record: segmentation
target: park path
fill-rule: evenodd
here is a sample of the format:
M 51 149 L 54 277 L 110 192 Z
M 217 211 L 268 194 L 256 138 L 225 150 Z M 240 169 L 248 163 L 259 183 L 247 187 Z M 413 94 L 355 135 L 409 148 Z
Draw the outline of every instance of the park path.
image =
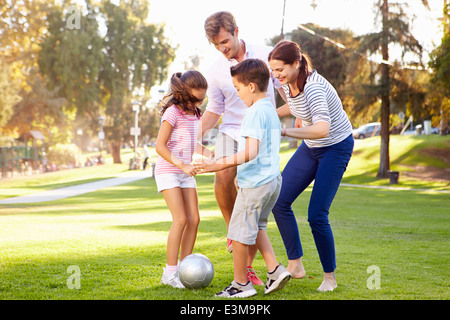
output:
M 52 201 L 75 196 L 95 191 L 104 188 L 125 184 L 146 178 L 151 177 L 151 171 L 143 171 L 140 170 L 136 171 L 129 171 L 120 174 L 113 178 L 106 179 L 93 182 L 65 187 L 57 189 L 40 192 L 22 196 L 8 198 L 0 200 L 0 204 L 13 204 L 32 203 Z
M 119 175 L 114 178 L 106 179 L 89 183 L 76 185 L 57 189 L 40 192 L 28 195 L 8 198 L 0 200 L 0 204 L 11 204 L 34 203 L 52 201 L 75 196 L 95 191 L 100 189 L 129 183 L 146 178 L 151 177 L 151 171 L 143 171 L 140 170 L 136 171 L 128 171 Z M 375 189 L 400 190 L 423 191 L 432 191 L 428 189 L 421 189 L 392 186 L 374 186 L 350 184 L 342 183 L 341 186 Z M 450 193 L 450 190 L 442 190 L 440 191 L 433 191 L 440 193 Z

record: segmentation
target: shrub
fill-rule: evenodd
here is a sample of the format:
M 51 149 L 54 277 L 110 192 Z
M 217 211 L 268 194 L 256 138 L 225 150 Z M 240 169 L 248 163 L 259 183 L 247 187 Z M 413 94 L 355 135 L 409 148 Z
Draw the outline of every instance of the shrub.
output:
M 79 161 L 77 160 L 81 158 L 81 152 L 78 146 L 74 144 L 56 144 L 56 145 L 49 147 L 48 154 L 48 160 L 55 162 L 56 165 L 67 165 L 71 164 L 75 166 Z

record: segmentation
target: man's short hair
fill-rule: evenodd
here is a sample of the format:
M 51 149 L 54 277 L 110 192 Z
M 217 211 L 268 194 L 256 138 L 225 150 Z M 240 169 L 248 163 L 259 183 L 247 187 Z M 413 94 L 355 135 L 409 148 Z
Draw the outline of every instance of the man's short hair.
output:
M 270 77 L 270 73 L 268 67 L 265 62 L 259 59 L 247 59 L 234 66 L 230 67 L 231 76 L 236 78 L 237 81 L 247 86 L 251 83 L 255 83 L 257 85 L 259 92 L 266 92 L 268 87 Z
M 208 17 L 205 22 L 204 27 L 208 40 L 211 44 L 212 38 L 216 36 L 219 32 L 221 27 L 223 28 L 231 34 L 234 34 L 236 26 L 236 21 L 234 17 L 230 12 L 225 11 L 221 11 L 213 14 Z

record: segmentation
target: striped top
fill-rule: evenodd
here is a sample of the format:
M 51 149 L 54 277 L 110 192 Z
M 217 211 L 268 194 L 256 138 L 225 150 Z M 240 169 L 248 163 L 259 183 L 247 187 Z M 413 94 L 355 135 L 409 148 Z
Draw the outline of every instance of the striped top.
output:
M 343 108 L 342 103 L 334 87 L 323 77 L 314 70 L 308 77 L 303 91 L 293 98 L 290 93 L 289 84 L 283 85 L 283 88 L 286 94 L 291 114 L 297 118 L 301 119 L 303 127 L 311 126 L 319 121 L 325 121 L 330 123 L 330 129 L 328 137 L 319 139 L 304 139 L 307 146 L 311 148 L 316 147 L 323 147 L 333 145 L 342 141 L 352 134 L 352 126 Z
M 171 134 L 167 143 L 168 148 L 174 156 L 186 163 L 192 163 L 192 156 L 195 150 L 197 142 L 197 136 L 200 119 L 194 115 L 187 115 L 173 104 L 172 106 L 167 109 L 163 115 L 161 122 L 166 121 L 172 125 L 173 129 Z M 160 156 L 158 156 L 155 169 L 155 175 L 170 173 L 183 173 L 183 171 L 170 163 Z

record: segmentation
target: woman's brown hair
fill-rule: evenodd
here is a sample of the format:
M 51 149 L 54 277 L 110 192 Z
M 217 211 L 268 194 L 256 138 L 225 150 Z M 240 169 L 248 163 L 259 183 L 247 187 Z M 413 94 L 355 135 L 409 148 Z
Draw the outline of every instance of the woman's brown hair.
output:
M 282 61 L 286 64 L 293 64 L 297 61 L 301 62 L 300 63 L 299 72 L 297 80 L 297 85 L 300 91 L 303 92 L 306 82 L 307 78 L 313 70 L 313 67 L 311 59 L 306 53 L 302 53 L 300 46 L 296 43 L 291 41 L 283 40 L 279 42 L 269 54 L 268 60 L 278 60 Z
M 194 70 L 190 70 L 183 73 L 180 72 L 173 74 L 170 80 L 170 91 L 163 99 L 163 106 L 160 115 L 162 116 L 167 109 L 168 108 L 173 105 L 177 105 L 182 111 L 187 112 L 192 111 L 200 118 L 201 114 L 201 110 L 199 107 L 195 107 L 195 103 L 200 101 L 192 93 L 192 89 L 207 89 L 207 81 L 203 75 L 199 72 Z

